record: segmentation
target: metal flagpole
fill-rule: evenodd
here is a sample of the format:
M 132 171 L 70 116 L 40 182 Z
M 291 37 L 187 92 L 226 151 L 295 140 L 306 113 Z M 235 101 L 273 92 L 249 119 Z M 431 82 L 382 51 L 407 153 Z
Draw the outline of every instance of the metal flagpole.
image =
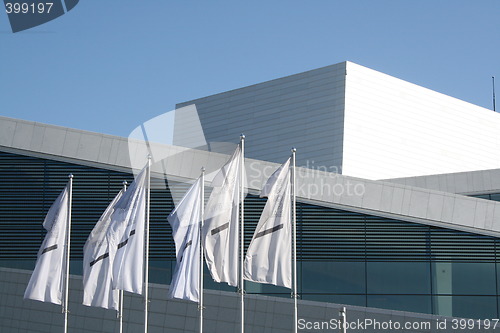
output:
M 145 282 L 144 297 L 144 311 L 145 309 L 144 318 L 144 332 L 147 333 L 148 331 L 148 288 L 149 266 L 149 230 L 150 208 L 150 198 L 151 176 L 151 155 L 148 155 L 147 185 L 146 215 L 145 228 L 146 233 L 145 234 L 145 243 L 146 241 L 145 250 L 145 269 L 144 278 Z
M 200 314 L 199 321 L 199 332 L 202 333 L 203 331 L 203 287 L 204 289 L 203 282 L 203 261 L 204 257 L 203 250 L 204 249 L 203 244 L 202 232 L 203 228 L 204 214 L 204 183 L 205 169 L 206 168 L 202 167 L 201 172 L 201 190 L 200 197 L 201 195 L 200 202 L 200 212 L 199 235 L 199 247 L 200 255 L 199 278 L 199 306 L 198 304 Z
M 245 294 L 244 285 L 243 273 L 244 265 L 244 147 L 245 135 L 241 133 L 240 137 L 241 151 L 240 174 L 240 181 L 241 189 L 240 196 L 241 194 L 240 202 L 241 200 L 240 210 L 241 208 L 240 217 L 241 220 L 240 223 L 240 278 L 239 282 L 241 310 L 241 333 L 244 333 L 244 292 Z
M 69 174 L 69 182 L 68 205 L 68 211 L 66 227 L 66 244 L 65 248 L 66 254 L 65 280 L 65 288 L 63 310 L 65 316 L 64 321 L 64 332 L 67 333 L 68 329 L 68 305 L 69 283 L 69 276 L 70 254 L 70 244 L 71 222 L 72 195 L 73 175 Z
M 339 314 L 341 318 L 342 326 L 340 332 L 342 333 L 346 333 L 347 329 L 346 318 L 346 307 L 342 307 L 340 311 L 339 310 Z
M 119 333 L 122 333 L 123 331 L 123 300 L 124 294 L 123 290 L 119 290 L 119 308 L 118 312 L 119 322 Z M 127 181 L 123 181 L 123 192 L 125 192 L 127 188 Z
M 493 92 L 493 111 L 497 112 L 496 111 L 496 107 L 495 94 L 495 78 L 496 77 L 492 76 Z
M 293 287 L 294 309 L 294 333 L 297 333 L 298 310 L 297 297 L 298 299 L 297 288 L 297 257 L 296 234 L 296 148 L 292 148 L 292 210 L 293 232 Z

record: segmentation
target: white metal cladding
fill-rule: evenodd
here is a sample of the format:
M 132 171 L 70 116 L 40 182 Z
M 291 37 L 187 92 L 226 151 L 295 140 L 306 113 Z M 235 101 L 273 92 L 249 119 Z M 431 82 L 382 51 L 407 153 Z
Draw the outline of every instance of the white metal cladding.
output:
M 192 104 L 196 105 L 206 139 L 210 142 L 232 142 L 243 132 L 247 138 L 246 156 L 256 159 L 281 163 L 287 158 L 289 149 L 294 146 L 303 153 L 297 156 L 297 165 L 327 166 L 340 171 L 342 164 L 342 151 L 345 84 L 345 62 L 329 66 L 210 96 L 178 104 L 178 108 Z M 190 140 L 190 135 L 197 135 L 183 130 L 183 133 L 175 133 L 174 145 L 184 146 Z
M 178 107 L 196 103 L 204 133 L 208 141 L 231 141 L 243 132 L 248 136 L 248 157 L 279 163 L 286 159 L 286 152 L 281 147 L 296 146 L 301 153 L 298 157 L 298 166 L 321 167 L 350 176 L 373 180 L 500 168 L 500 115 L 492 111 L 350 62 L 343 62 L 338 64 L 206 97 L 178 104 Z M 176 144 L 183 146 L 183 141 L 189 141 L 189 133 L 185 132 Z
M 348 61 L 347 65 L 344 127 L 343 174 L 369 179 L 382 179 L 499 168 L 500 162 L 500 115 L 492 111 L 355 64 Z
M 388 179 L 386 181 L 394 183 L 446 192 L 473 195 L 482 195 L 492 193 L 500 193 L 500 169 L 493 169 L 489 170 L 484 170 L 465 172 L 440 174 L 434 175 L 424 176 L 408 177 Z
M 448 193 L 386 182 L 362 179 L 311 169 L 300 168 L 297 173 L 298 201 L 378 216 L 498 237 L 500 236 L 500 203 L 494 201 L 479 199 Z M 29 122 L 7 118 L 0 118 L 0 129 L 7 128 L 12 136 L 16 137 L 17 128 L 22 128 L 26 135 L 35 136 L 35 133 L 42 133 L 39 139 L 41 144 L 32 140 L 30 148 L 18 149 L 10 136 L 0 136 L 0 147 L 6 151 L 17 152 L 33 156 L 43 156 L 58 160 L 116 170 L 140 169 L 148 152 L 157 152 L 152 161 L 160 161 L 153 165 L 153 172 L 158 177 L 172 177 L 190 180 L 197 179 L 201 165 L 207 168 L 207 182 L 211 181 L 215 171 L 225 163 L 229 156 L 222 154 L 164 145 L 147 146 L 145 142 L 133 141 L 134 149 L 130 150 L 126 139 L 71 129 L 35 123 L 31 123 L 31 133 L 24 131 Z M 278 168 L 279 164 L 251 159 L 246 159 L 246 164 L 249 190 L 258 193 L 266 179 Z M 46 139 L 59 134 L 64 143 L 62 153 L 58 146 L 44 145 Z M 64 147 L 77 145 L 81 155 L 65 151 Z M 102 145 L 104 138 L 111 141 L 111 149 Z M 114 157 L 103 162 L 98 161 L 104 155 Z

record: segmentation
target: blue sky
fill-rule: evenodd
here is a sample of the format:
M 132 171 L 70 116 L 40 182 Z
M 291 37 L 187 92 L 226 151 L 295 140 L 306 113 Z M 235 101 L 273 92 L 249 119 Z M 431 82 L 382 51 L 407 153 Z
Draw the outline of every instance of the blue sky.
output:
M 0 115 L 122 136 L 127 136 L 135 127 L 151 118 L 173 109 L 176 103 L 348 60 L 484 107 L 492 108 L 492 75 L 498 78 L 496 87 L 500 87 L 500 0 L 427 0 L 305 1 L 196 1 L 148 0 L 144 1 L 82 0 L 72 11 L 53 21 L 28 31 L 11 34 L 6 13 L 0 11 Z

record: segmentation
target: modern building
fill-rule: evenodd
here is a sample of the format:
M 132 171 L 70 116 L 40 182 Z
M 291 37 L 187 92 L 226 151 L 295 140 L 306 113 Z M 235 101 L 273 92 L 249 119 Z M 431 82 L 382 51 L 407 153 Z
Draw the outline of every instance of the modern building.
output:
M 350 327 L 347 332 L 453 332 L 457 318 L 487 319 L 491 322 L 474 320 L 470 332 L 493 331 L 494 318 L 500 318 L 500 263 L 497 258 L 500 246 L 500 161 L 497 153 L 500 143 L 500 115 L 493 112 L 357 65 L 347 62 L 180 104 L 179 108 L 195 103 L 208 148 L 211 142 L 237 142 L 240 132 L 246 133 L 248 194 L 245 200 L 246 246 L 250 240 L 265 202 L 258 194 L 268 176 L 286 159 L 292 146 L 297 146 L 300 165 L 298 172 L 298 258 L 301 331 L 337 331 L 332 325 L 314 330 L 314 324 L 338 319 L 340 307 L 347 307 L 347 321 L 371 320 L 373 326 Z M 41 225 L 47 210 L 65 185 L 69 172 L 74 175 L 73 218 L 71 259 L 70 332 L 115 332 L 118 326 L 115 311 L 82 306 L 82 246 L 102 212 L 121 187 L 123 180 L 132 181 L 134 169 L 144 164 L 149 153 L 153 156 L 150 265 L 151 297 L 150 332 L 197 332 L 197 304 L 166 299 L 175 259 L 175 248 L 166 219 L 176 200 L 198 176 L 201 166 L 207 167 L 207 192 L 215 171 L 227 161 L 228 155 L 202 147 L 198 149 L 187 148 L 200 129 L 174 128 L 174 145 L 159 144 L 8 118 L 0 117 L 0 326 L 4 332 L 58 332 L 62 327 L 63 317 L 59 306 L 22 299 L 45 232 Z M 247 282 L 247 332 L 290 332 L 293 318 L 289 289 Z M 206 332 L 238 332 L 238 295 L 233 288 L 213 282 L 206 272 Z M 125 294 L 125 333 L 142 330 L 143 306 L 140 296 Z M 405 329 L 383 327 L 390 322 L 410 326 Z
M 385 179 L 500 168 L 500 116 L 492 111 L 387 75 L 351 62 L 345 62 L 178 104 L 178 108 L 195 103 L 204 133 L 209 142 L 231 142 L 243 132 L 249 137 L 247 157 L 280 163 L 286 158 L 288 151 L 280 147 L 296 146 L 301 155 L 297 157 L 300 165 L 319 167 L 345 175 L 369 179 Z M 183 133 L 178 133 L 175 144 L 183 146 L 191 137 L 182 127 Z

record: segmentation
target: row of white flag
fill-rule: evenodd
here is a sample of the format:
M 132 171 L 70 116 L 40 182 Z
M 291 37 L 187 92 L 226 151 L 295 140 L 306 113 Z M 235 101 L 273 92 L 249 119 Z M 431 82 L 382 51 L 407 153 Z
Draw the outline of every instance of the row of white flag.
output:
M 225 282 L 232 286 L 238 286 L 239 234 L 239 225 L 238 221 L 241 198 L 239 191 L 244 178 L 241 149 L 239 145 L 232 157 L 221 169 L 212 182 L 213 190 L 207 203 L 202 221 L 202 177 L 194 183 L 174 210 L 168 217 L 176 247 L 177 264 L 171 283 L 169 296 L 198 302 L 199 298 L 199 280 L 201 264 L 200 247 L 200 237 L 203 244 L 205 260 L 215 282 Z M 83 274 L 84 294 L 83 305 L 118 309 L 118 290 L 142 294 L 144 281 L 143 269 L 145 249 L 146 202 L 149 180 L 146 166 L 127 190 L 120 191 L 103 214 L 89 236 L 84 248 Z M 246 280 L 292 288 L 292 211 L 290 158 L 268 180 L 262 191 L 261 197 L 269 197 L 245 256 L 244 276 Z M 69 210 L 69 191 L 67 186 L 49 210 L 43 225 L 48 232 L 38 253 L 37 262 L 24 296 L 30 299 L 60 304 L 63 296 L 63 268 L 66 263 L 66 249 L 67 225 Z

